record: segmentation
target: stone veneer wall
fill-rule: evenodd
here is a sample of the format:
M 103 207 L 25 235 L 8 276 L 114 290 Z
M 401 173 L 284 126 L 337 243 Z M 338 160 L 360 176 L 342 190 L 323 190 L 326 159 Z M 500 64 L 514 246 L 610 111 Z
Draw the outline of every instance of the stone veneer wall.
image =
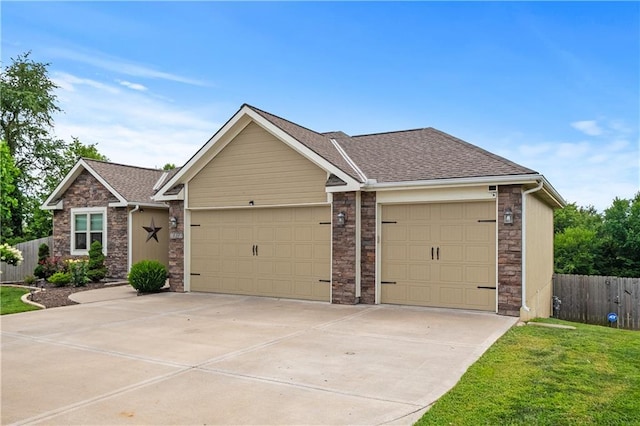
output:
M 169 217 L 177 217 L 177 228 L 170 228 L 169 251 L 169 282 L 170 290 L 176 292 L 184 292 L 184 201 L 179 200 L 169 202 Z
M 333 193 L 332 226 L 332 303 L 341 304 L 354 304 L 359 303 L 355 296 L 355 268 L 356 248 L 355 244 L 356 232 L 356 211 L 355 192 Z M 344 212 L 346 216 L 345 226 L 337 226 L 337 217 L 340 212 Z
M 376 255 L 376 192 L 361 192 L 361 295 L 360 302 L 364 304 L 375 304 L 375 277 Z
M 119 201 L 101 183 L 85 170 L 76 179 L 64 194 L 63 209 L 54 211 L 53 222 L 53 245 L 51 252 L 53 256 L 64 258 L 81 257 L 79 256 L 71 256 L 70 252 L 71 242 L 71 208 L 106 207 L 109 203 Z M 114 278 L 126 278 L 128 270 L 128 209 L 124 207 L 107 207 L 107 240 L 102 243 L 106 245 L 107 255 L 104 263 L 108 269 L 108 276 Z
M 520 316 L 520 310 L 522 302 L 522 191 L 521 185 L 507 185 L 498 187 L 498 215 L 497 219 L 498 231 L 498 313 L 502 315 L 515 316 Z M 504 211 L 507 207 L 511 208 L 513 213 L 513 225 L 504 224 L 503 217 Z

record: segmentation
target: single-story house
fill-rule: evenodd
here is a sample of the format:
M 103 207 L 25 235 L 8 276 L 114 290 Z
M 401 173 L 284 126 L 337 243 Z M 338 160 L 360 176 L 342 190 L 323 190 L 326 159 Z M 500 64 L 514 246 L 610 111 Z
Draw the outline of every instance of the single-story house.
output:
M 155 201 L 151 198 L 162 183 L 178 170 L 167 171 L 129 166 L 81 158 L 42 205 L 43 209 L 53 210 L 53 242 L 52 255 L 61 258 L 87 255 L 92 242 L 99 241 L 106 256 L 105 263 L 111 277 L 125 278 L 132 263 L 146 259 L 155 259 L 169 267 L 169 210 L 166 203 Z
M 136 207 L 168 208 L 168 216 L 155 225 L 168 228 L 168 260 L 172 291 L 208 292 L 315 300 L 346 304 L 383 303 L 483 310 L 525 318 L 550 316 L 553 267 L 553 210 L 567 204 L 543 175 L 438 130 L 428 128 L 353 136 L 340 132 L 319 133 L 246 104 L 181 168 L 166 177 L 159 172 L 147 181 L 147 205 L 139 198 L 128 200 L 114 182 L 96 177 L 96 168 L 117 166 L 82 160 L 45 204 L 56 209 L 54 217 L 55 253 L 67 253 L 74 243 L 73 215 L 79 201 L 95 199 L 91 192 L 100 184 L 107 189 L 98 201 L 123 210 L 120 220 L 131 227 Z M 129 249 L 128 267 L 134 259 Z M 119 273 L 126 269 L 122 258 Z M 121 247 L 109 245 L 110 252 Z

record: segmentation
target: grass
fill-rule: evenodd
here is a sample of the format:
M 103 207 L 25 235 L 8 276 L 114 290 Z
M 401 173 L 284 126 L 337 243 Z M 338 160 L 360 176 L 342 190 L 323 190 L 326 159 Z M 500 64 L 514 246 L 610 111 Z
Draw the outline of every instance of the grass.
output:
M 514 327 L 501 338 L 464 374 L 459 383 L 439 400 L 433 406 L 416 424 L 421 425 L 640 425 L 640 333 L 636 331 L 622 330 L 598 326 L 579 324 L 549 319 L 543 321 L 576 326 L 577 330 L 570 330 L 530 326 Z
M 40 309 L 37 307 L 32 305 L 26 304 L 20 300 L 21 296 L 29 292 L 29 290 L 22 288 L 14 287 L 0 286 L 0 315 L 2 315 L 30 311 Z

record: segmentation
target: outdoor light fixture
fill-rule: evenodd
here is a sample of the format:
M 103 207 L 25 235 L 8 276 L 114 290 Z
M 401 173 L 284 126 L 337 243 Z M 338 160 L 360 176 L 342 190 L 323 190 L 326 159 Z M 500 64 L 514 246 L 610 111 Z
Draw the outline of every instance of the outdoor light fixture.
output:
M 169 218 L 170 226 L 172 228 L 176 228 L 178 223 L 178 221 L 177 217 L 173 216 Z
M 346 216 L 344 212 L 340 212 L 337 216 L 337 225 L 340 226 L 345 226 Z
M 254 206 L 254 204 L 255 204 L 253 200 L 250 200 L 249 203 L 250 206 Z
M 504 212 L 504 224 L 513 224 L 513 214 L 511 208 L 507 207 Z

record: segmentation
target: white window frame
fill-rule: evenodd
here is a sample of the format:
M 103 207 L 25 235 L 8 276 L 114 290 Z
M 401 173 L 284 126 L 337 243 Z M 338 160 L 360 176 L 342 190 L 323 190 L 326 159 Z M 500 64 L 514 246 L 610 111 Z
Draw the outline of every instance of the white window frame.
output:
M 71 255 L 88 255 L 90 244 L 90 235 L 87 236 L 87 249 L 75 249 L 75 236 L 76 232 L 75 227 L 76 221 L 75 219 L 76 215 L 85 214 L 87 215 L 87 234 L 90 234 L 90 214 L 101 213 L 103 217 L 102 224 L 103 227 L 102 232 L 102 250 L 103 254 L 107 255 L 107 244 L 108 240 L 107 235 L 107 207 L 95 207 L 91 208 L 72 208 L 70 212 L 71 231 L 70 236 L 70 251 Z

